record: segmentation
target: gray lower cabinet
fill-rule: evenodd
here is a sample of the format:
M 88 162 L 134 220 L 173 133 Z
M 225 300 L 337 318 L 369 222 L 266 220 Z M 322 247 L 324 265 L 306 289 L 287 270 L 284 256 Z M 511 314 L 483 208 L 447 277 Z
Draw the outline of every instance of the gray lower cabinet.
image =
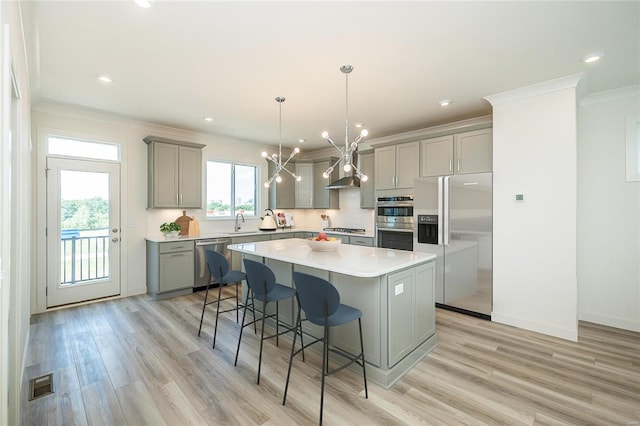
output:
M 273 240 L 284 239 L 295 238 L 293 232 L 289 233 L 283 233 L 271 234 L 271 238 L 269 239 Z
M 239 244 L 253 242 L 263 241 L 267 241 L 271 239 L 271 235 L 267 234 L 262 235 L 257 235 L 236 237 L 232 237 L 231 244 Z M 231 251 L 231 270 L 244 270 L 242 262 L 243 255 L 235 251 Z
M 383 366 L 381 336 L 382 321 L 380 313 L 381 306 L 380 277 L 364 278 L 356 278 L 342 274 L 331 273 L 330 280 L 339 292 L 341 303 L 357 307 L 362 311 L 362 327 L 365 358 L 367 362 L 375 366 Z M 358 320 L 345 325 L 333 328 L 331 336 L 332 342 L 336 347 L 355 354 L 360 353 Z
M 435 304 L 435 276 L 434 261 L 416 268 L 404 270 L 388 275 L 387 280 L 388 320 L 388 362 L 390 367 L 397 363 L 435 332 L 435 312 L 433 308 Z
M 184 294 L 191 292 L 194 284 L 194 243 L 191 239 L 186 241 L 160 242 L 147 241 L 147 288 L 149 293 L 157 297 L 162 295 L 169 296 Z
M 332 238 L 337 238 L 341 239 L 341 243 L 344 244 L 350 244 L 350 237 L 346 235 L 338 234 L 326 233 L 327 237 Z
M 352 245 L 364 246 L 373 247 L 374 243 L 374 238 L 370 237 L 356 236 L 349 236 L 350 242 L 348 242 Z

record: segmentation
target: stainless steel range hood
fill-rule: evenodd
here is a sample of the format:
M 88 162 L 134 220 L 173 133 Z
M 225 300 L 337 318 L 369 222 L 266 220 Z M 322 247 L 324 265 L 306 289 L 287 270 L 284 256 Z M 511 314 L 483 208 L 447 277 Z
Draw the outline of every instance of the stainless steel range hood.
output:
M 354 175 L 355 171 L 353 169 L 350 176 L 345 176 L 324 187 L 327 189 L 345 189 L 360 188 L 360 178 Z M 352 159 L 353 163 L 359 166 L 359 160 L 357 150 L 353 155 Z
M 327 189 L 343 189 L 360 188 L 360 178 L 356 176 L 345 176 L 330 184 L 325 187 Z

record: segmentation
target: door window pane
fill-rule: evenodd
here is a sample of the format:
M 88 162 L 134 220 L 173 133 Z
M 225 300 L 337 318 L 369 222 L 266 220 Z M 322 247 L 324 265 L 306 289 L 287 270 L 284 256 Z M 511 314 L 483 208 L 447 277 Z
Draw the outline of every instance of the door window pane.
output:
M 55 155 L 105 160 L 120 161 L 120 153 L 119 146 L 115 144 L 85 141 L 58 137 L 49 137 L 47 140 L 47 148 L 48 154 Z
M 60 174 L 60 203 L 61 285 L 66 286 L 91 280 L 109 278 L 109 175 L 105 173 L 84 172 L 80 171 L 62 170 Z

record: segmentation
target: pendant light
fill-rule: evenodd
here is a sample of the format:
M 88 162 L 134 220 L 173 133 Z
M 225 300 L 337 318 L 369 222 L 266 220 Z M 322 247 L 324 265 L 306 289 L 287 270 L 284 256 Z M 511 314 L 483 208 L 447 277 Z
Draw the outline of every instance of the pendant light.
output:
M 361 181 L 367 181 L 368 177 L 358 169 L 357 165 L 353 161 L 353 154 L 357 152 L 358 144 L 362 139 L 368 135 L 368 131 L 363 128 L 360 133 L 353 142 L 349 143 L 348 101 L 348 75 L 352 72 L 353 68 L 351 65 L 343 65 L 340 69 L 345 75 L 346 86 L 345 131 L 345 142 L 344 149 L 339 148 L 336 144 L 330 137 L 327 131 L 322 132 L 322 137 L 328 141 L 340 154 L 338 160 L 323 173 L 324 179 L 328 178 L 335 168 L 340 162 L 343 162 L 343 169 L 346 174 L 353 170 L 356 176 L 360 178 Z
M 282 104 L 286 99 L 283 97 L 276 97 L 275 100 L 279 105 L 279 151 L 278 155 L 274 154 L 269 157 L 266 151 L 261 152 L 262 157 L 272 162 L 275 166 L 275 171 L 273 176 L 264 183 L 264 187 L 268 188 L 274 180 L 278 183 L 282 182 L 281 172 L 284 171 L 288 173 L 297 181 L 301 181 L 301 176 L 299 176 L 287 169 L 286 166 L 295 155 L 301 151 L 297 146 L 291 153 L 284 163 L 282 161 Z

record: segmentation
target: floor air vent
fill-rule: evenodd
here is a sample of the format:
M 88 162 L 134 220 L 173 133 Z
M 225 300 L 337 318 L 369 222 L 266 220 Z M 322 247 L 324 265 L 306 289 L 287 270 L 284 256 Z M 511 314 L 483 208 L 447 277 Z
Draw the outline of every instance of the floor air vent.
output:
M 54 393 L 53 374 L 49 374 L 33 379 L 29 381 L 30 386 L 29 397 L 30 401 L 38 398 L 44 396 Z

